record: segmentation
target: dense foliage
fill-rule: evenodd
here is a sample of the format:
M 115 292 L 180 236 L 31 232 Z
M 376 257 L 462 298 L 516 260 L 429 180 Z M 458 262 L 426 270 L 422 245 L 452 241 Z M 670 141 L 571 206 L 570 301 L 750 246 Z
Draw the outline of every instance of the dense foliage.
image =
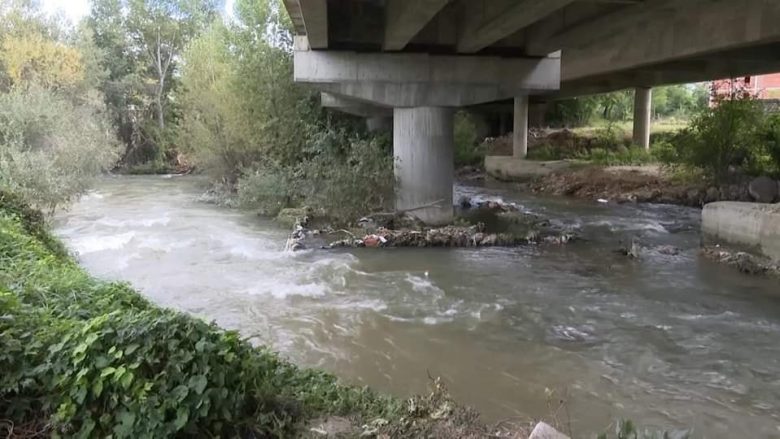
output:
M 481 165 L 485 155 L 485 149 L 482 142 L 484 139 L 479 138 L 476 122 L 468 112 L 460 111 L 455 114 L 454 127 L 454 142 L 455 152 L 454 157 L 456 166 L 477 165 Z
M 719 99 L 714 106 L 703 111 L 693 118 L 691 125 L 667 142 L 657 145 L 657 156 L 665 163 L 704 170 L 706 174 L 719 183 L 742 174 L 753 175 L 780 175 L 780 156 L 778 144 L 780 139 L 780 116 L 768 114 L 761 103 L 747 94 L 741 93 L 736 96 Z
M 35 431 L 40 434 L 85 437 L 111 436 L 118 438 L 187 436 L 256 437 L 285 437 L 302 427 L 301 422 L 319 414 L 351 414 L 368 419 L 380 416 L 391 419 L 401 410 L 397 401 L 363 389 L 337 385 L 334 377 L 317 371 L 301 370 L 265 350 L 253 347 L 236 333 L 223 331 L 195 318 L 153 306 L 126 285 L 93 280 L 61 251 L 61 246 L 44 230 L 41 217 L 14 197 L 0 192 L 0 345 L 4 346 L 0 354 L 0 419 L 11 420 L 11 437 Z
M 163 170 L 176 160 L 176 123 L 180 115 L 175 96 L 179 87 L 178 74 L 184 47 L 214 20 L 217 15 L 218 2 L 214 1 L 164 0 L 91 0 L 91 14 L 83 23 L 92 33 L 94 44 L 100 52 L 100 64 L 107 73 L 97 84 L 103 94 L 117 134 L 124 144 L 123 163 L 129 167 L 147 163 L 150 170 Z
M 368 135 L 359 120 L 342 115 L 324 113 L 319 106 L 318 93 L 293 83 L 291 41 L 287 17 L 278 3 L 259 0 L 238 0 L 234 19 L 227 24 L 218 21 L 190 44 L 185 52 L 180 101 L 182 112 L 178 133 L 179 145 L 192 156 L 193 161 L 229 194 L 236 192 L 242 205 L 268 215 L 274 215 L 284 208 L 306 205 L 340 222 L 350 222 L 375 209 L 384 209 L 391 198 L 394 183 L 389 139 L 382 135 Z
M 36 206 L 49 211 L 83 193 L 89 186 L 93 177 L 112 167 L 117 157 L 117 146 L 100 94 L 94 87 L 94 81 L 101 73 L 94 56 L 94 48 L 85 32 L 66 32 L 57 25 L 46 20 L 22 1 L 0 11 L 0 117 L 0 187 L 17 192 Z

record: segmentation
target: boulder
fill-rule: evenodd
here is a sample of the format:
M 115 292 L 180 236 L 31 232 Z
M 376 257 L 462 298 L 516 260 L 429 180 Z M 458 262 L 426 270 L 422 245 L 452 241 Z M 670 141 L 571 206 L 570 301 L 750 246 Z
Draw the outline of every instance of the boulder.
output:
M 532 432 L 528 439 L 569 439 L 569 437 L 553 428 L 553 427 L 543 422 L 539 422 L 535 427 Z
M 756 201 L 762 203 L 772 203 L 777 198 L 778 192 L 778 183 L 774 180 L 765 176 L 754 178 L 749 184 L 748 189 L 750 196 Z

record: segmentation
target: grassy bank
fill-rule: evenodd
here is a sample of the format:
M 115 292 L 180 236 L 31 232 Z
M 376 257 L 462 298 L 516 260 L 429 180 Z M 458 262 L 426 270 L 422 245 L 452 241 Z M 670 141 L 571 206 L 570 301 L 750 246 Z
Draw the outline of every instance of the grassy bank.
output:
M 380 418 L 393 422 L 401 417 L 402 401 L 365 389 L 340 385 L 333 376 L 314 370 L 300 369 L 265 349 L 253 347 L 235 332 L 225 331 L 193 317 L 154 306 L 125 284 L 103 282 L 91 278 L 66 254 L 60 242 L 50 236 L 39 213 L 29 209 L 12 196 L 0 194 L 0 347 L 0 435 L 20 436 L 139 437 L 199 436 L 246 437 L 297 437 L 309 420 L 319 416 L 346 415 L 358 425 Z

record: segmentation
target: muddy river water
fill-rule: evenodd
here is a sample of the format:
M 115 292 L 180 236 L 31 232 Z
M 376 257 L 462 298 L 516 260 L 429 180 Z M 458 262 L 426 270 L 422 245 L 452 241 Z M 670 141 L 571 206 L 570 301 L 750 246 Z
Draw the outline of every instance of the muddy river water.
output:
M 776 280 L 746 276 L 698 257 L 700 211 L 672 206 L 618 206 L 594 202 L 534 197 L 505 188 L 457 186 L 456 193 L 502 198 L 571 228 L 586 239 L 564 246 L 474 249 L 408 249 L 283 252 L 288 229 L 250 214 L 198 202 L 205 183 L 194 177 L 109 177 L 56 220 L 56 230 L 86 269 L 98 277 L 128 281 L 156 303 L 201 316 L 270 346 L 299 365 L 325 368 L 348 382 L 367 385 L 402 396 L 426 391 L 430 375 L 443 377 L 455 398 L 480 410 L 488 421 L 548 416 L 561 397 L 567 404 L 558 414 L 580 438 L 606 430 L 613 419 L 630 418 L 648 426 L 694 429 L 694 437 L 780 438 L 780 283 Z M 633 237 L 645 247 L 637 261 L 614 251 Z M 680 252 L 660 251 L 661 246 L 675 246 Z

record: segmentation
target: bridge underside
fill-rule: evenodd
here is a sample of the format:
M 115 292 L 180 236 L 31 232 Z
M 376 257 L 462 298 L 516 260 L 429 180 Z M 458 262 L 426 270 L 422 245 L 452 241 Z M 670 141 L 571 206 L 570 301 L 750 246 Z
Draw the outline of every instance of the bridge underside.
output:
M 435 206 L 414 212 L 430 223 L 450 222 L 452 214 L 452 136 L 452 108 L 485 106 L 503 102 L 514 109 L 515 154 L 521 158 L 526 152 L 529 101 L 547 100 L 631 88 L 637 88 L 635 142 L 648 147 L 650 86 L 692 82 L 776 71 L 780 70 L 780 1 L 770 0 L 284 0 L 295 27 L 295 80 L 323 90 L 323 105 L 371 118 L 373 127 L 386 125 L 392 115 L 398 184 L 397 208 L 403 210 L 431 204 Z

